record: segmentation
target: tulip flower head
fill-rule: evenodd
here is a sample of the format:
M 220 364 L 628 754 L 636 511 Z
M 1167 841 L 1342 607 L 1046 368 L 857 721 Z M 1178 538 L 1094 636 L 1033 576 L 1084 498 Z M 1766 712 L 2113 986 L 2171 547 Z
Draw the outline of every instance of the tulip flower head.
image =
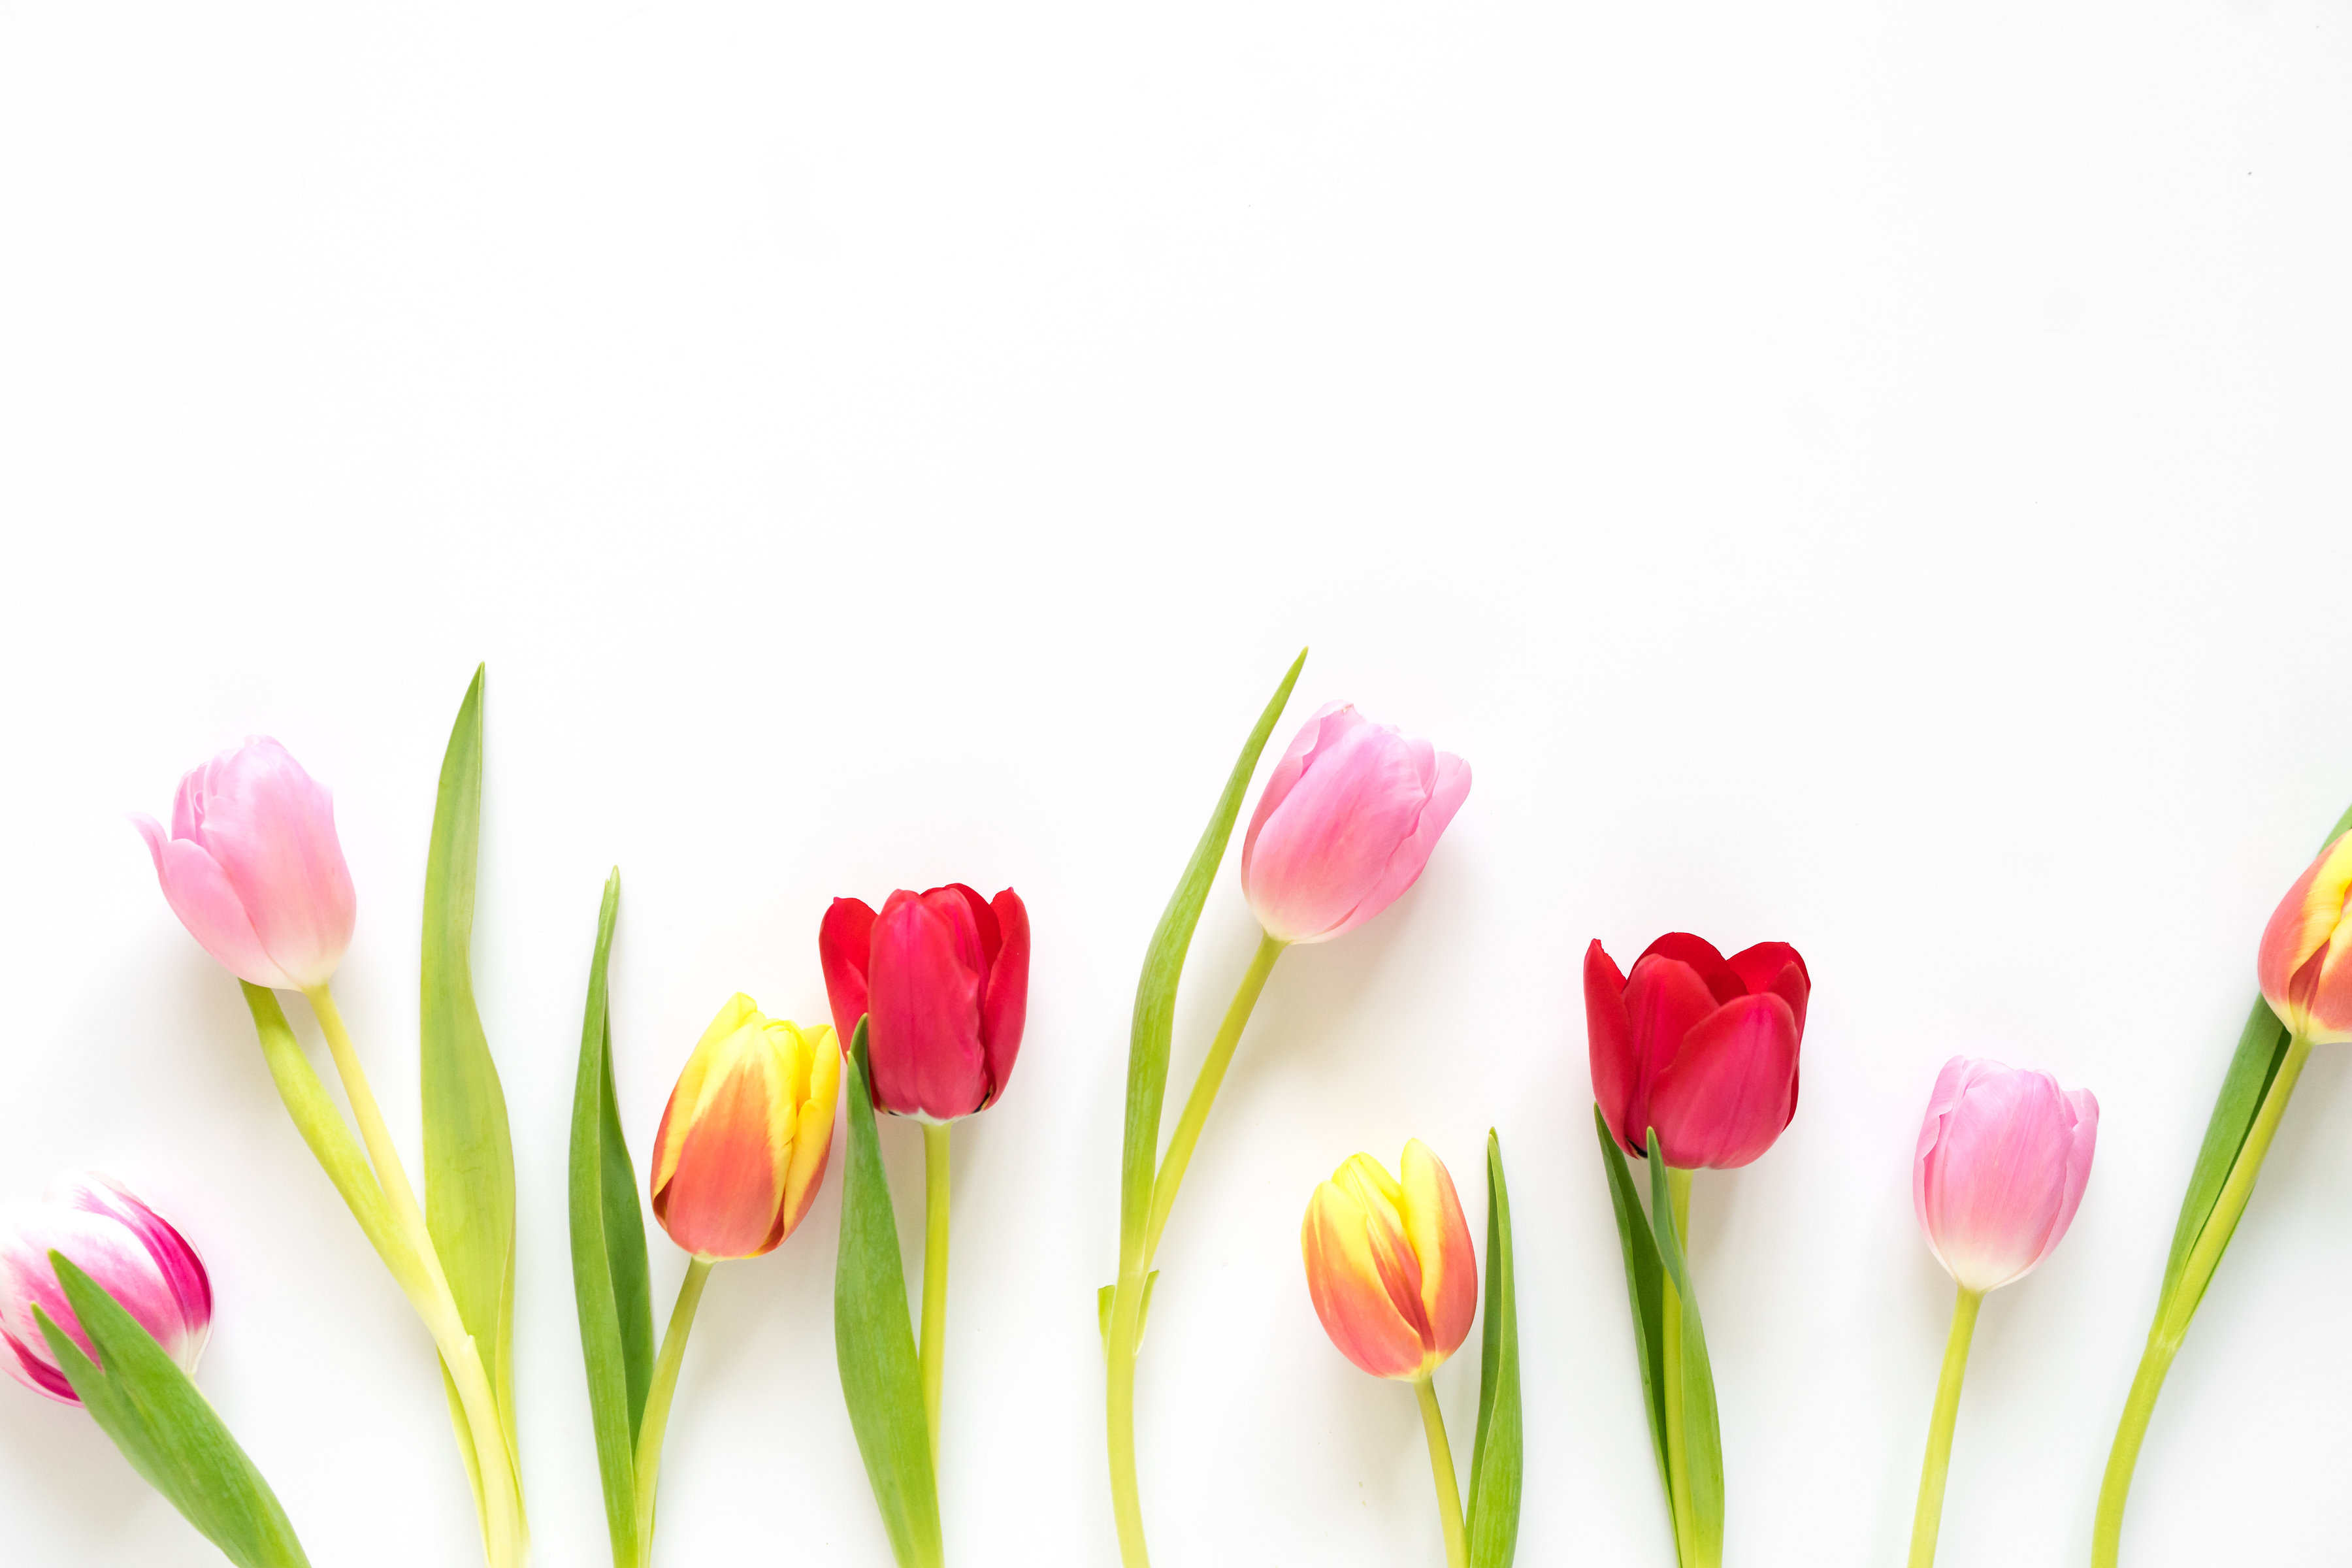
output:
M 146 840 L 167 902 L 205 950 L 242 980 L 270 988 L 312 989 L 329 981 L 349 947 L 355 917 L 355 894 L 334 827 L 331 796 L 276 741 L 264 737 L 251 740 L 184 776 L 175 797 L 170 830 L 143 814 L 131 818 Z
M 50 1254 L 62 1253 L 107 1290 L 184 1371 L 193 1374 L 209 1333 L 214 1302 L 206 1269 L 193 1247 L 174 1226 L 121 1184 L 94 1172 L 60 1178 L 40 1203 L 0 1205 L 0 1363 L 21 1383 L 56 1400 L 79 1404 L 70 1384 L 54 1359 L 34 1313 L 37 1307 L 88 1354 L 96 1355 L 57 1279 Z
M 1928 1245 L 1959 1287 L 1978 1294 L 2011 1282 L 2036 1268 L 2063 1238 L 2081 1202 L 2091 1170 L 2098 1121 L 2098 1105 L 2089 1089 L 2064 1090 L 2046 1073 L 1956 1056 L 1940 1071 L 1920 1133 L 1914 1165 L 1915 1207 Z
M 847 1038 L 866 1016 L 875 1104 L 881 1110 L 933 1122 L 950 1121 L 986 1109 L 1003 1093 L 1015 1061 L 1024 1025 L 1030 949 L 1029 923 L 1024 906 L 1011 888 L 986 901 L 968 885 L 953 884 L 923 891 L 894 890 L 878 912 L 856 899 L 835 899 L 820 925 L 820 954 L 835 1026 Z
M 677 1245 L 701 1260 L 757 1257 L 772 1249 L 801 1222 L 821 1184 L 835 1121 L 842 1057 L 833 1029 L 823 1025 L 805 1031 L 789 1021 L 767 1019 L 750 997 L 738 994 L 723 1006 L 694 1050 L 666 1108 L 654 1146 L 650 1185 L 655 1216 Z
M 1282 944 L 1328 941 L 1374 917 L 1413 884 L 1471 786 L 1471 768 L 1460 758 L 1365 718 L 1351 706 L 1334 703 L 1309 719 L 1276 766 L 1259 799 L 1244 838 L 1240 874 L 1246 900 L 1267 935 Z
M 2273 1011 L 2294 1035 L 2315 1045 L 2352 1042 L 2352 911 L 2347 911 L 2347 900 L 2352 900 L 2352 832 L 2333 841 L 2294 884 L 2272 918 L 2263 936 L 2257 961 L 2261 991 Z
M 1644 1155 L 1646 1131 L 1655 1128 L 1666 1164 L 1676 1169 L 1738 1168 L 1762 1155 L 1792 1119 L 1798 1099 L 1799 1055 L 1810 992 L 1809 973 L 1796 949 L 1783 942 L 1764 942 L 1724 958 L 1713 945 L 1694 935 L 1675 931 L 1658 938 L 1636 961 L 1630 976 L 1622 975 L 1596 939 L 1587 950 L 1584 971 L 1591 1076 L 1595 1096 L 1611 1131 L 1629 1152 Z
M 1460 1346 L 1471 1325 L 1477 1301 L 1477 1274 L 1470 1231 L 1448 1172 L 1428 1147 L 1414 1139 L 1405 1146 L 1396 1178 L 1368 1154 L 1353 1155 L 1317 1189 L 1306 1213 L 1301 1239 L 1308 1288 L 1318 1313 L 1333 1343 L 1357 1366 L 1374 1376 L 1404 1380 L 1424 1379 Z

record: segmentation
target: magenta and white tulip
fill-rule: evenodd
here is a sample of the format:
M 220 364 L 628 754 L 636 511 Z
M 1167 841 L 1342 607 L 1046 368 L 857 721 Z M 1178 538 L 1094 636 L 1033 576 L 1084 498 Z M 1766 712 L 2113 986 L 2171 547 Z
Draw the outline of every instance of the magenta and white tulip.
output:
M 62 1403 L 79 1403 L 55 1360 L 35 1316 L 36 1307 L 87 1352 L 95 1354 L 58 1280 L 50 1254 L 61 1252 L 87 1273 L 149 1331 L 182 1370 L 193 1374 L 209 1332 L 214 1304 L 207 1273 L 196 1251 L 178 1229 L 121 1184 L 93 1172 L 59 1178 L 42 1202 L 0 1205 L 0 1353 L 7 1372 L 27 1386 Z
M 184 775 L 175 796 L 170 829 L 143 814 L 132 818 L 148 844 L 164 895 L 173 911 L 207 952 L 241 979 L 263 987 L 313 990 L 331 980 L 350 944 L 355 916 L 355 894 L 335 830 L 331 797 L 276 740 L 256 737 Z

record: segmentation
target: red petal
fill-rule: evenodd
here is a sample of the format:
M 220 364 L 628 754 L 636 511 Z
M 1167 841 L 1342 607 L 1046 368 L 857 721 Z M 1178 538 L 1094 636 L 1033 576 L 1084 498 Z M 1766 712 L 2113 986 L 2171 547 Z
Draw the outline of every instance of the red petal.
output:
M 1583 970 L 1591 1083 L 1595 1099 L 1612 1134 L 1629 1149 L 1641 1130 L 1629 1128 L 1627 1120 L 1640 1080 L 1640 1065 L 1623 1001 L 1624 979 L 1597 938 L 1588 947 Z
M 1788 943 L 1774 942 L 1757 944 L 1731 956 L 1727 962 L 1749 994 L 1775 994 L 1790 1005 L 1801 1036 L 1805 1021 L 1810 992 L 1810 974 L 1799 952 Z
M 1691 933 L 1675 931 L 1664 934 L 1645 949 L 1641 958 L 1656 956 L 1678 962 L 1690 967 L 1706 986 L 1717 1003 L 1727 1002 L 1747 993 L 1747 988 L 1713 944 Z
M 822 920 L 819 936 L 820 958 L 836 1033 L 846 1050 L 857 1023 L 868 1011 L 867 971 L 876 911 L 857 899 L 835 899 Z
M 991 911 L 991 921 L 1000 933 L 1000 943 L 992 957 L 982 1005 L 981 1028 L 990 1085 L 986 1104 L 995 1101 L 1006 1086 L 1019 1049 L 1024 1027 L 1030 963 L 1030 928 L 1024 904 L 1010 888 L 999 892 Z
M 1732 1168 L 1750 1163 L 1769 1148 L 1792 1118 L 1796 1104 L 1799 1037 L 1792 1010 L 1776 994 L 1741 997 L 1709 1015 L 1688 1032 L 1679 1055 L 1657 1073 L 1651 1090 L 1651 1110 L 1668 1164 L 1679 1168 Z
M 946 1121 L 978 1110 L 989 1092 L 980 1028 L 981 972 L 977 966 L 978 935 L 960 896 L 944 891 L 936 899 L 902 890 L 892 894 L 875 921 L 870 968 L 869 1040 L 877 1103 L 899 1115 L 921 1112 Z

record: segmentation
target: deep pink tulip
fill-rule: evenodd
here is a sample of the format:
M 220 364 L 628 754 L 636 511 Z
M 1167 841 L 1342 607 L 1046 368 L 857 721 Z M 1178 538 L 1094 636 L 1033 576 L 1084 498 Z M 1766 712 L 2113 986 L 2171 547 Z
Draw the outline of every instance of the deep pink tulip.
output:
M 2315 1045 L 2352 1042 L 2352 832 L 2332 841 L 2294 884 L 2267 925 L 2258 952 L 2258 979 L 2263 994 L 2282 1021 L 2298 1036 Z
M 1731 1168 L 1749 1163 L 1769 1148 L 1792 1118 L 1798 1101 L 1800 1049 L 1810 990 L 1810 976 L 1797 950 L 1782 942 L 1759 943 L 1725 959 L 1712 944 L 1689 933 L 1672 932 L 1651 943 L 1625 977 L 1596 940 L 1588 948 L 1584 967 L 1591 1069 L 1595 1098 L 1612 1134 L 1634 1156 L 1645 1155 L 1645 1132 L 1654 1127 L 1667 1164 L 1677 1169 Z
M 148 843 L 166 900 L 198 942 L 224 966 L 250 984 L 274 988 L 310 989 L 327 983 L 348 949 L 355 917 L 355 894 L 334 827 L 331 796 L 274 739 L 255 738 L 184 776 L 175 797 L 170 831 L 143 814 L 132 818 Z
M 1928 1245 L 1959 1287 L 1980 1293 L 2021 1279 L 2047 1257 L 2068 1229 L 2083 1197 L 2092 1165 L 2098 1120 L 2098 1103 L 2088 1089 L 2063 1091 L 2050 1074 L 1956 1056 L 1940 1071 L 1920 1133 L 1914 1165 L 1915 1207 Z
M 1321 710 L 1300 730 L 1269 777 L 1245 835 L 1240 876 L 1248 905 L 1268 936 L 1286 944 L 1328 941 L 1371 919 L 1412 886 L 1471 787 L 1471 769 L 1462 759 L 1362 717 L 1351 705 L 1331 704 Z
M 835 899 L 820 924 L 820 954 L 837 1035 L 847 1043 L 860 1017 L 867 1016 L 873 1097 L 879 1109 L 931 1121 L 951 1121 L 984 1110 L 1002 1094 L 1014 1064 L 1024 1024 L 1030 950 L 1029 923 L 1024 904 L 1010 888 L 987 902 L 971 887 L 955 884 L 923 891 L 894 890 L 878 914 L 860 900 Z
M 208 1276 L 199 1256 L 178 1230 L 121 1184 L 93 1172 L 53 1183 L 45 1202 L 0 1205 L 0 1362 L 20 1383 L 57 1400 L 79 1404 L 33 1314 L 36 1306 L 90 1355 L 95 1353 L 58 1282 L 49 1254 L 61 1252 L 100 1285 L 150 1332 L 180 1367 L 193 1375 L 208 1334 L 214 1307 Z

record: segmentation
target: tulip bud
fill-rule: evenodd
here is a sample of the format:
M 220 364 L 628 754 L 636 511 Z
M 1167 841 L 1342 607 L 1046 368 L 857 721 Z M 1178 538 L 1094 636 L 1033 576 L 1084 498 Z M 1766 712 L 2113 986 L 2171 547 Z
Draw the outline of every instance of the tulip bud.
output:
M 1374 917 L 1412 885 L 1471 786 L 1471 771 L 1464 760 L 1364 718 L 1350 705 L 1331 704 L 1307 721 L 1273 770 L 1253 816 L 1243 847 L 1240 874 L 1248 905 L 1268 936 L 1282 943 L 1309 943 L 1330 940 Z
M 1307 1210 L 1301 1238 L 1308 1288 L 1318 1313 L 1333 1343 L 1357 1366 L 1374 1376 L 1412 1381 L 1425 1377 L 1459 1347 L 1470 1328 L 1477 1302 L 1476 1266 L 1470 1232 L 1448 1172 L 1426 1146 L 1415 1139 L 1404 1147 L 1397 1180 L 1369 1154 L 1354 1154 L 1318 1188 Z
M 2083 1197 L 2092 1164 L 2098 1119 L 2098 1103 L 2087 1089 L 2066 1092 L 2046 1073 L 1956 1056 L 1940 1071 L 1920 1133 L 1914 1165 L 1915 1208 L 1929 1246 L 1960 1289 L 1979 1293 L 2012 1282 L 2045 1259 L 2065 1233 Z
M 1783 942 L 1763 942 L 1725 959 L 1711 943 L 1677 931 L 1659 938 L 1638 958 L 1630 979 L 1622 974 L 1596 939 L 1587 951 L 1584 972 L 1591 1075 L 1595 1097 L 1612 1133 L 1634 1156 L 1646 1153 L 1646 1131 L 1655 1129 L 1666 1163 L 1676 1169 L 1732 1168 L 1750 1163 L 1769 1148 L 1792 1118 L 1798 1100 L 1799 1054 L 1810 988 L 1809 975 L 1798 951 Z
M 2272 918 L 2263 936 L 2258 955 L 2258 979 L 2263 997 L 2293 1034 L 2315 1045 L 2352 1042 L 2352 918 L 2347 918 L 2347 897 L 2352 895 L 2352 832 L 2333 841 L 2294 884 Z
M 175 1227 L 121 1185 L 97 1173 L 83 1173 L 53 1183 L 44 1202 L 0 1205 L 0 1342 L 5 1369 L 24 1384 L 63 1403 L 79 1403 L 37 1324 L 36 1307 L 89 1355 L 96 1355 L 56 1277 L 50 1253 L 62 1253 L 106 1289 L 183 1370 L 193 1375 L 209 1332 L 213 1303 L 207 1272 L 194 1248 Z
M 820 924 L 820 955 L 836 1028 L 847 1036 L 866 1017 L 874 1102 L 881 1110 L 933 1122 L 950 1121 L 987 1108 L 1003 1093 L 1016 1058 L 1025 1020 L 1031 934 L 1025 907 L 1010 888 L 986 902 L 969 886 L 954 884 L 917 893 L 902 889 L 892 892 L 878 914 L 858 899 L 835 899 Z
M 789 1021 L 767 1019 L 750 997 L 738 994 L 722 1007 L 691 1055 L 665 1109 L 652 1156 L 651 1192 L 655 1216 L 679 1247 L 705 1261 L 747 1258 L 770 1252 L 800 1223 L 821 1184 L 833 1130 L 841 1068 L 840 1049 L 832 1029 L 823 1025 L 805 1031 Z
M 205 950 L 242 980 L 270 988 L 311 989 L 329 981 L 348 949 L 355 917 L 355 895 L 334 827 L 331 796 L 273 739 L 255 738 L 184 776 L 175 797 L 170 832 L 149 816 L 131 818 L 146 840 L 167 902 Z

